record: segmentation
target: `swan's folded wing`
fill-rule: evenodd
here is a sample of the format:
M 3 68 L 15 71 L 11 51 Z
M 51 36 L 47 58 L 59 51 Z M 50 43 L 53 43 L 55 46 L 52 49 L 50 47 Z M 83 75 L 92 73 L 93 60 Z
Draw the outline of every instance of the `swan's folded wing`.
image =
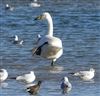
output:
M 49 59 L 55 56 L 62 48 L 54 46 L 46 45 L 47 46 L 43 46 L 42 50 L 42 54 L 40 54 L 44 57 Z
M 32 49 L 33 55 L 35 54 L 40 55 L 41 53 L 41 48 L 47 44 L 48 44 L 48 42 L 44 42 L 41 46 L 37 46 L 37 47 Z

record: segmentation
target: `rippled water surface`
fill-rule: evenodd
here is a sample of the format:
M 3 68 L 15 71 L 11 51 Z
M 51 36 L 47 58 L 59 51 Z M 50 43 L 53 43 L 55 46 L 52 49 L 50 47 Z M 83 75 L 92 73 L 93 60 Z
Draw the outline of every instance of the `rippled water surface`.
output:
M 37 77 L 37 80 L 42 80 L 43 82 L 40 89 L 39 94 L 36 95 L 39 96 L 63 96 L 60 88 L 61 80 L 64 76 L 68 76 L 70 81 L 71 82 L 73 87 L 72 90 L 67 96 L 99 96 L 100 94 L 100 1 L 98 0 L 41 0 L 37 1 L 41 4 L 41 7 L 36 8 L 29 6 L 31 2 L 31 0 L 0 0 L 0 59 L 0 68 L 4 68 L 8 70 L 9 76 L 7 80 L 3 83 L 1 84 L 0 89 L 0 96 L 29 96 L 29 95 L 26 91 L 25 84 L 22 83 L 15 80 L 11 79 L 11 77 L 15 77 L 21 74 L 23 74 L 28 72 L 33 69 Z M 37 56 L 32 56 L 31 48 L 35 47 L 35 43 L 37 38 L 37 34 L 39 34 L 43 35 L 47 33 L 47 22 L 45 21 L 34 21 L 34 18 L 39 15 L 43 12 L 47 11 L 52 15 L 54 24 L 54 36 L 60 37 L 63 43 L 64 51 L 64 52 L 62 56 L 57 61 L 54 68 L 50 67 L 50 65 L 51 61 L 42 58 Z M 96 69 L 96 74 L 94 80 L 94 82 L 85 82 L 79 79 L 68 74 L 69 72 L 81 70 L 89 70 L 90 66 Z M 24 40 L 23 46 L 15 45 L 11 42 L 11 37 L 15 35 L 16 33 L 20 38 Z M 7 3 L 14 7 L 14 11 L 6 10 L 5 9 L 5 4 Z

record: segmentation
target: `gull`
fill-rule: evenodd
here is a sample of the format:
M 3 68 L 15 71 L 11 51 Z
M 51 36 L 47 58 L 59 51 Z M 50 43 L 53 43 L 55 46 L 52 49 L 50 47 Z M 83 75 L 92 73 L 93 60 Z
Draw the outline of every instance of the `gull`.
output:
M 36 77 L 34 73 L 34 71 L 29 71 L 31 72 L 20 76 L 18 76 L 17 75 L 16 80 L 21 81 L 27 83 L 33 83 L 31 82 L 35 81 Z
M 41 6 L 38 2 L 37 4 L 37 0 L 34 0 L 34 2 L 31 2 L 30 5 L 32 7 L 40 7 Z
M 42 82 L 43 81 L 38 81 L 38 83 L 34 85 L 27 88 L 27 91 L 32 95 L 33 95 L 37 94 L 40 88 L 40 86 Z
M 41 38 L 41 35 L 39 34 L 38 33 L 37 38 L 35 44 L 36 45 L 37 45 Z M 35 53 L 37 49 L 37 47 L 33 47 L 35 48 L 32 48 L 31 52 L 32 50 L 32 53 Z
M 0 82 L 2 82 L 6 80 L 8 76 L 8 73 L 6 69 L 0 69 Z
M 13 42 L 14 44 L 18 44 L 19 40 L 18 36 L 16 34 L 14 37 L 14 41 Z
M 36 43 L 37 45 L 39 41 L 40 41 L 41 37 L 40 33 L 39 35 L 38 33 Z
M 50 60 L 52 60 L 51 65 L 52 66 L 53 66 L 55 61 L 60 57 L 61 57 L 62 53 L 63 55 L 63 50 L 62 43 L 61 39 L 53 36 L 53 23 L 51 15 L 47 12 L 44 12 L 43 14 L 35 18 L 35 20 L 44 20 L 42 19 L 47 20 L 48 24 L 48 31 L 47 35 L 42 36 L 39 41 L 37 45 L 37 47 L 35 51 L 33 52 L 33 56 L 35 54 Z
M 81 71 L 74 73 L 70 73 L 74 75 L 74 76 L 78 76 L 83 80 L 87 81 L 93 79 L 93 78 L 95 74 L 95 69 L 94 68 L 90 68 L 90 70 L 88 71 Z
M 70 82 L 69 83 L 68 77 L 64 77 L 62 82 L 61 85 L 62 93 L 64 94 L 69 92 L 70 90 L 71 92 L 72 86 Z
M 22 45 L 24 41 L 23 40 L 19 40 L 18 35 L 16 35 L 15 34 L 13 43 L 16 44 Z
M 5 5 L 5 10 L 8 10 L 13 11 L 15 9 L 8 4 Z
M 22 39 L 20 42 L 19 40 L 19 45 L 22 45 L 24 41 Z
M 39 33 L 37 36 L 38 40 L 37 39 L 38 43 L 41 38 L 41 35 Z

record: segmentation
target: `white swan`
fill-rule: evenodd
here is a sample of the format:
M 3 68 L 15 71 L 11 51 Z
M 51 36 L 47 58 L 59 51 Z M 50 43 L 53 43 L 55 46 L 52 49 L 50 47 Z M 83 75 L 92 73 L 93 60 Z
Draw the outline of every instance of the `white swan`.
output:
M 48 34 L 41 37 L 37 45 L 37 48 L 35 52 L 34 53 L 34 54 L 39 55 L 45 58 L 52 60 L 51 66 L 53 66 L 54 63 L 63 53 L 62 41 L 58 38 L 53 36 L 53 22 L 51 17 L 49 13 L 48 12 L 44 12 L 43 14 L 35 18 L 35 20 L 44 19 L 46 19 L 48 23 Z
M 0 69 L 0 82 L 2 82 L 6 80 L 8 76 L 8 73 L 6 69 Z
M 17 75 L 16 80 L 21 81 L 27 83 L 31 83 L 35 81 L 36 77 L 34 73 L 34 71 L 29 71 L 31 72 L 20 76 L 18 76 Z

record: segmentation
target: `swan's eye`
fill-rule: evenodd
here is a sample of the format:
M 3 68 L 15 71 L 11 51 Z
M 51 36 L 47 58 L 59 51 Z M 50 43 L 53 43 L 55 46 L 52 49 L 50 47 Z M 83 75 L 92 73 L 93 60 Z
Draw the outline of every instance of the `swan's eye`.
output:
M 38 16 L 33 20 L 39 20 L 43 19 L 43 16 L 41 15 L 39 16 Z

